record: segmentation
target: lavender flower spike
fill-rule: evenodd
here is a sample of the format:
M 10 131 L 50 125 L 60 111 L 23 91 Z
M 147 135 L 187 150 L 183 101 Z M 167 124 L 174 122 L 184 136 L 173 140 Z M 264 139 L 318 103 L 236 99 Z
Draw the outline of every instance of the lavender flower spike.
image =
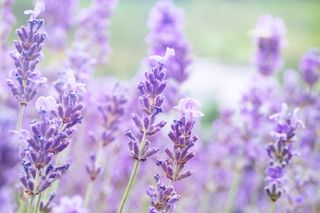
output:
M 164 98 L 161 94 L 164 90 L 166 86 L 165 77 L 166 79 L 164 64 L 170 57 L 174 55 L 174 49 L 167 48 L 166 54 L 162 57 L 158 56 L 151 56 L 150 58 L 157 61 L 157 65 L 153 67 L 151 71 L 145 73 L 146 81 L 140 83 L 138 88 L 140 92 L 140 96 L 139 98 L 141 109 L 143 113 L 140 117 L 138 114 L 132 114 L 132 118 L 141 135 L 139 138 L 141 138 L 141 144 L 136 140 L 136 136 L 130 131 L 127 131 L 126 134 L 129 139 L 129 147 L 131 154 L 132 158 L 136 160 L 143 161 L 148 157 L 156 153 L 158 149 L 150 146 L 150 141 L 148 141 L 147 137 L 156 134 L 166 123 L 163 121 L 156 123 L 156 116 L 162 112 L 162 106 Z
M 172 212 L 174 205 L 181 197 L 174 192 L 173 182 L 184 179 L 192 175 L 192 170 L 185 170 L 186 163 L 195 156 L 195 152 L 190 152 L 190 148 L 193 147 L 198 138 L 192 134 L 192 132 L 196 119 L 204 114 L 200 110 L 200 103 L 197 101 L 190 98 L 184 98 L 179 101 L 177 108 L 180 112 L 181 116 L 179 120 L 174 122 L 171 126 L 171 130 L 168 135 L 173 145 L 173 149 L 166 148 L 165 152 L 167 156 L 166 160 L 157 162 L 157 165 L 160 165 L 166 176 L 170 181 L 168 186 L 161 184 L 158 173 L 155 177 L 157 184 L 157 191 L 151 186 L 147 189 L 147 193 L 151 199 L 151 206 L 149 212 L 155 213 Z
M 320 76 L 320 49 L 311 49 L 303 55 L 300 64 L 300 69 L 302 73 L 302 76 L 306 83 L 310 85 L 311 86 L 315 85 L 319 80 Z
M 38 88 L 46 83 L 46 78 L 42 77 L 40 73 L 35 70 L 36 67 L 39 62 L 42 55 L 42 46 L 44 41 L 47 36 L 44 32 L 40 32 L 44 22 L 42 19 L 36 19 L 37 15 L 42 12 L 43 7 L 42 3 L 38 3 L 33 11 L 26 11 L 26 14 L 30 15 L 27 26 L 23 26 L 17 30 L 17 34 L 19 38 L 19 41 L 15 41 L 14 43 L 16 50 L 11 55 L 15 65 L 16 69 L 11 71 L 7 80 L 7 84 L 10 88 L 14 96 L 19 102 L 21 105 L 25 105 L 35 97 L 37 93 Z
M 260 18 L 255 28 L 252 32 L 253 37 L 254 36 L 257 47 L 254 62 L 259 72 L 263 75 L 268 76 L 274 71 L 280 68 L 282 62 L 281 59 L 281 51 L 284 46 L 285 42 L 285 38 L 284 37 L 286 33 L 286 29 L 283 20 L 279 18 L 275 18 L 270 15 L 265 15 Z
M 146 80 L 140 83 L 138 89 L 140 93 L 139 100 L 142 113 L 138 114 L 132 114 L 132 118 L 134 123 L 140 135 L 136 136 L 131 130 L 126 130 L 126 135 L 128 136 L 130 153 L 132 158 L 135 162 L 129 181 L 119 206 L 118 213 L 122 212 L 132 186 L 138 171 L 139 165 L 141 161 L 145 161 L 146 159 L 154 154 L 159 151 L 159 149 L 151 146 L 151 143 L 148 139 L 149 136 L 154 135 L 158 132 L 165 126 L 166 122 L 162 121 L 156 123 L 156 118 L 158 114 L 162 112 L 162 105 L 164 101 L 162 94 L 166 86 L 166 75 L 164 66 L 167 59 L 173 55 L 174 55 L 174 50 L 167 48 L 166 54 L 162 57 L 156 56 L 152 56 L 152 59 L 156 60 L 157 64 L 148 72 L 145 73 Z
M 162 184 L 160 180 L 160 175 L 156 174 L 154 178 L 155 178 L 157 186 L 156 189 L 152 186 L 148 186 L 147 193 L 151 200 L 151 206 L 149 209 L 149 213 L 162 213 L 173 212 L 174 204 L 182 197 L 176 193 L 173 186 L 170 186 Z
M 149 52 L 151 54 L 162 55 L 165 53 L 167 46 L 175 50 L 175 56 L 171 58 L 168 61 L 165 66 L 168 71 L 167 75 L 169 79 L 173 79 L 175 82 L 180 83 L 184 82 L 188 78 L 188 73 L 187 66 L 191 63 L 190 52 L 190 48 L 188 43 L 183 33 L 184 21 L 184 15 L 182 9 L 175 6 L 172 0 L 159 0 L 153 8 L 150 13 L 148 25 L 150 32 L 146 39 L 148 44 L 150 45 Z
M 284 188 L 285 170 L 292 158 L 295 154 L 293 150 L 293 143 L 296 132 L 298 128 L 304 127 L 303 122 L 297 118 L 298 109 L 294 109 L 293 113 L 289 112 L 287 104 L 282 104 L 282 108 L 281 112 L 270 116 L 271 120 L 275 121 L 275 129 L 271 132 L 271 136 L 274 138 L 274 142 L 267 146 L 267 152 L 269 159 L 269 165 L 266 170 L 266 185 L 265 189 L 267 194 L 272 202 L 272 208 L 274 208 L 275 203 L 281 196 L 285 192 Z

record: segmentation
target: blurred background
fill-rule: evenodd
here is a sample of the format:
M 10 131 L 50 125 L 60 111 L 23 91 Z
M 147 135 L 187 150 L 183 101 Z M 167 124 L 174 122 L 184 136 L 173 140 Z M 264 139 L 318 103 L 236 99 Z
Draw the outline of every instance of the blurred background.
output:
M 174 0 L 175 4 L 185 10 L 185 30 L 186 36 L 192 47 L 194 62 L 190 68 L 191 76 L 182 89 L 204 103 L 206 115 L 205 119 L 209 122 L 217 115 L 218 108 L 225 106 L 229 107 L 237 104 L 241 93 L 249 82 L 255 71 L 251 64 L 254 48 L 253 42 L 249 35 L 249 31 L 253 29 L 260 15 L 269 14 L 283 18 L 287 28 L 287 39 L 288 43 L 283 53 L 284 59 L 284 69 L 293 68 L 298 69 L 300 56 L 311 47 L 320 46 L 320 0 L 314 0 L 260 0 Z M 111 21 L 111 36 L 110 43 L 112 51 L 108 65 L 99 69 L 96 75 L 112 75 L 123 80 L 130 80 L 140 69 L 142 60 L 147 56 L 147 46 L 144 39 L 148 33 L 147 22 L 150 9 L 154 6 L 156 0 L 120 0 Z M 17 0 L 14 7 L 14 12 L 17 18 L 17 25 L 23 24 L 26 18 L 23 14 L 24 10 L 32 8 L 33 0 Z M 81 7 L 86 7 L 90 5 L 90 0 L 80 0 Z M 16 36 L 12 35 L 12 39 Z

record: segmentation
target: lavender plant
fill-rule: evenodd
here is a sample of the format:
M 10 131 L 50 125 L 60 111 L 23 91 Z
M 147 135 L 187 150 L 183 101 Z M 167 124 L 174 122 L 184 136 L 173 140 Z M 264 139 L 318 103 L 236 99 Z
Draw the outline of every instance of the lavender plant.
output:
M 16 129 L 19 130 L 22 125 L 24 109 L 27 105 L 36 95 L 38 91 L 39 87 L 43 86 L 46 82 L 46 78 L 42 77 L 39 71 L 36 70 L 36 67 L 39 62 L 42 55 L 42 46 L 44 41 L 47 36 L 44 32 L 40 32 L 45 20 L 37 19 L 37 17 L 44 9 L 44 3 L 38 3 L 33 11 L 26 11 L 25 14 L 30 16 L 26 26 L 23 26 L 16 31 L 18 38 L 19 36 L 19 41 L 15 41 L 14 45 L 16 50 L 11 55 L 14 62 L 15 68 L 14 70 L 10 71 L 9 76 L 7 80 L 7 84 L 10 88 L 13 95 L 17 100 L 19 104 L 19 113 L 18 118 L 17 125 Z
M 196 119 L 204 114 L 199 111 L 201 106 L 199 102 L 190 98 L 186 98 L 180 100 L 176 108 L 180 111 L 181 115 L 179 120 L 175 120 L 171 126 L 171 130 L 168 135 L 173 145 L 173 149 L 166 148 L 165 151 L 168 159 L 161 161 L 157 161 L 157 165 L 161 167 L 167 177 L 170 181 L 168 185 L 161 184 L 159 173 L 154 176 L 157 184 L 157 189 L 150 185 L 147 190 L 147 194 L 151 199 L 151 205 L 149 212 L 155 213 L 158 212 L 173 212 L 174 204 L 181 198 L 175 191 L 173 186 L 174 182 L 187 178 L 192 174 L 191 170 L 185 170 L 185 164 L 196 155 L 194 152 L 190 152 L 190 148 L 192 148 L 197 140 L 197 136 L 192 135 L 192 132 Z
M 147 64 L 149 71 L 129 81 L 100 76 L 109 68 L 107 64 L 111 50 L 110 37 L 110 22 L 119 1 L 114 0 L 94 0 L 87 8 L 84 2 L 76 0 L 36 1 L 35 9 L 24 11 L 30 17 L 26 25 L 19 27 L 16 33 L 19 38 L 11 44 L 11 32 L 15 24 L 15 15 L 19 24 L 21 19 L 15 12 L 23 6 L 20 1 L 2 0 L 0 8 L 0 78 L 9 88 L 0 87 L 0 211 L 5 213 L 22 212 L 32 213 L 97 212 L 150 212 L 154 213 L 179 212 L 262 212 L 269 208 L 271 212 L 319 212 L 320 200 L 319 153 L 320 119 L 319 82 L 320 56 L 318 48 L 312 48 L 303 53 L 298 68 L 282 69 L 282 51 L 286 44 L 286 28 L 282 19 L 267 15 L 262 15 L 252 33 L 255 42 L 254 67 L 257 71 L 242 92 L 236 91 L 240 101 L 233 107 L 219 105 L 219 114 L 216 119 L 207 115 L 200 126 L 197 121 L 203 114 L 200 110 L 200 102 L 183 96 L 198 93 L 199 87 L 189 87 L 193 82 L 191 71 L 198 75 L 198 69 L 208 69 L 201 64 L 211 61 L 194 58 L 196 63 L 191 67 L 191 48 L 183 31 L 185 26 L 183 10 L 175 5 L 173 0 L 158 0 L 150 12 L 147 24 L 149 31 L 146 40 L 150 57 L 139 69 L 144 72 Z M 208 134 L 208 122 L 212 122 L 213 135 Z M 212 111 L 213 106 L 207 105 L 204 110 Z M 181 114 L 175 118 L 175 111 L 170 109 L 177 109 Z M 167 120 L 173 120 L 170 127 L 165 125 Z M 124 7 L 120 5 L 117 21 Z M 44 51 L 47 58 L 41 65 Z M 136 92 L 136 78 L 140 81 Z M 125 63 L 128 58 L 122 57 L 121 62 Z M 132 54 L 132 50 L 126 47 L 126 51 Z M 52 86 L 42 88 L 47 83 Z M 290 49 L 297 44 L 291 43 Z
M 257 47 L 256 54 L 254 60 L 255 63 L 259 72 L 264 75 L 270 75 L 274 71 L 279 69 L 282 63 L 281 58 L 281 53 L 285 43 L 285 38 L 284 38 L 286 31 L 282 18 L 275 18 L 270 15 L 265 15 L 260 17 L 255 29 L 252 31 L 255 38 L 255 42 L 257 43 Z
M 119 206 L 118 212 L 122 212 L 127 199 L 138 172 L 140 162 L 147 160 L 147 158 L 155 154 L 159 149 L 151 146 L 151 142 L 147 139 L 151 136 L 154 135 L 158 132 L 165 126 L 166 122 L 162 121 L 156 123 L 156 118 L 162 111 L 161 107 L 164 101 L 162 94 L 166 86 L 166 74 L 164 65 L 169 58 L 174 55 L 174 50 L 168 48 L 165 55 L 163 57 L 159 56 L 152 56 L 151 58 L 158 62 L 150 71 L 145 73 L 146 80 L 140 83 L 138 87 L 140 94 L 139 100 L 142 114 L 132 114 L 132 119 L 137 128 L 139 136 L 137 137 L 131 130 L 127 130 L 126 134 L 129 140 L 128 144 L 129 146 L 131 156 L 134 161 L 134 166 L 127 186 Z
M 294 141 L 293 141 L 296 134 L 297 129 L 304 126 L 301 120 L 297 118 L 298 109 L 295 109 L 293 113 L 288 112 L 288 107 L 286 104 L 282 104 L 282 109 L 280 113 L 275 114 L 269 117 L 275 122 L 275 129 L 271 133 L 274 140 L 274 143 L 269 144 L 267 148 L 267 152 L 270 159 L 268 168 L 266 170 L 266 185 L 265 189 L 267 194 L 272 201 L 271 208 L 271 212 L 274 212 L 275 207 L 275 203 L 285 192 L 284 186 L 285 170 L 290 163 L 292 158 L 295 154 L 293 149 Z

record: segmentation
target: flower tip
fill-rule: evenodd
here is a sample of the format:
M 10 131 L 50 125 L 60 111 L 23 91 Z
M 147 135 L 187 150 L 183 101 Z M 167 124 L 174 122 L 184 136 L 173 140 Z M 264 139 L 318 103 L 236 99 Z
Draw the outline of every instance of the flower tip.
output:
M 168 61 L 168 59 L 174 56 L 175 56 L 175 50 L 172 48 L 168 48 L 167 46 L 166 51 L 166 52 L 164 56 L 155 55 L 151 56 L 150 57 L 151 60 L 154 60 L 161 63 L 166 63 L 164 62 Z
M 40 1 L 36 3 L 34 10 L 25 10 L 24 13 L 26 15 L 30 15 L 30 19 L 34 19 L 45 10 L 45 4 L 42 2 Z

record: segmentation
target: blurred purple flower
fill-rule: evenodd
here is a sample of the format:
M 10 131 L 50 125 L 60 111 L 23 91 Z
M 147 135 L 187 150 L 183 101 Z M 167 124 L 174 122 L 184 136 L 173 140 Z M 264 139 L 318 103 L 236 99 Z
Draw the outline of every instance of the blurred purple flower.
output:
M 97 64 L 106 64 L 110 50 L 109 43 L 109 31 L 108 33 L 109 25 L 109 20 L 112 15 L 115 8 L 117 4 L 117 0 L 96 0 L 92 3 L 91 7 L 86 10 L 80 18 L 79 23 L 78 29 L 76 33 L 76 45 L 81 49 L 90 52 L 91 56 L 97 59 Z
M 184 98 L 179 100 L 178 105 L 173 108 L 177 109 L 181 114 L 181 117 L 186 117 L 188 121 L 189 120 L 193 120 L 198 118 L 199 117 L 204 116 L 204 114 L 200 111 L 201 105 L 202 104 L 198 101 L 190 98 Z
M 302 56 L 300 64 L 300 69 L 302 73 L 302 76 L 306 83 L 312 86 L 316 83 L 317 83 L 320 77 L 320 49 L 311 49 Z
M 182 31 L 184 26 L 183 19 L 183 11 L 179 8 L 175 6 L 171 0 L 167 0 L 163 1 L 158 1 L 150 13 L 149 18 L 148 26 L 150 30 L 150 33 L 147 37 L 147 42 L 150 46 L 149 51 L 150 55 L 163 55 L 166 51 L 167 47 L 171 48 L 175 50 L 175 56 L 170 58 L 165 65 L 167 72 L 168 78 L 174 80 L 179 83 L 185 81 L 188 76 L 187 67 L 191 62 L 190 55 L 190 48 L 188 44 Z
M 257 47 L 254 62 L 257 67 L 258 71 L 263 75 L 267 76 L 272 74 L 272 72 L 280 68 L 282 62 L 281 57 L 281 53 L 283 46 L 284 48 L 286 29 L 283 20 L 280 18 L 275 18 L 270 15 L 265 15 L 260 17 L 255 29 L 252 31 L 252 35 L 254 36 Z
M 83 208 L 83 200 L 81 196 L 77 195 L 76 195 L 72 197 L 63 196 L 60 200 L 60 201 L 59 205 L 53 207 L 52 212 L 53 213 L 89 213 L 89 211 L 87 209 Z

